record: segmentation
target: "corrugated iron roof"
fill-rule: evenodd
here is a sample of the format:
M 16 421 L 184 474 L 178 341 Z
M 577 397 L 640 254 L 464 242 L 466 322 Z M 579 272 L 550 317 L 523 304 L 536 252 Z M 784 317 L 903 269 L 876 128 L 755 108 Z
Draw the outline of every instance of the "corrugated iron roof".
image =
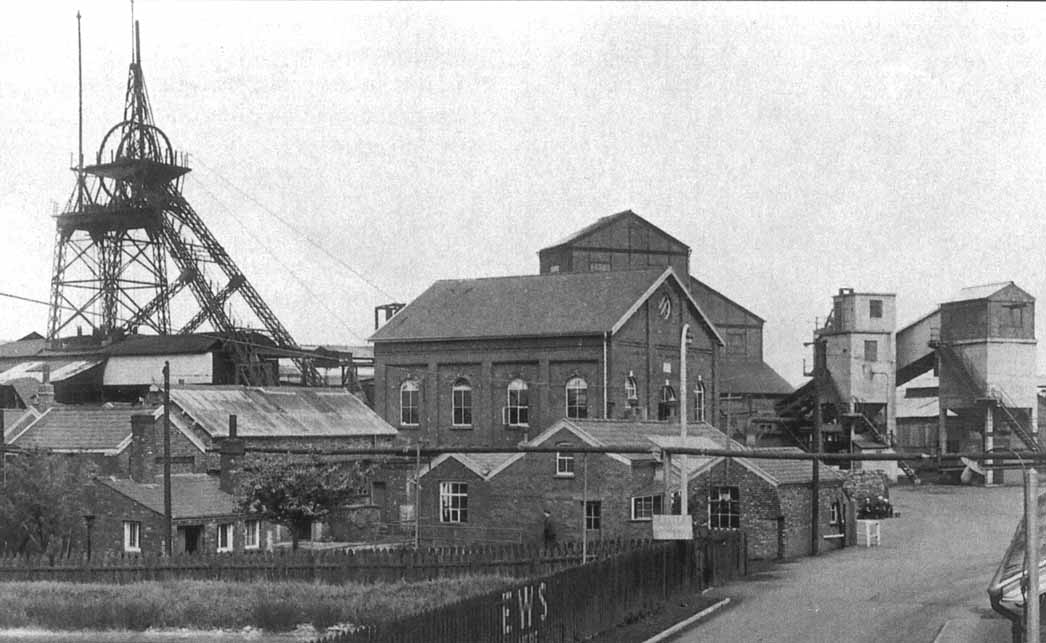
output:
M 78 359 L 76 360 L 35 360 L 23 361 L 9 367 L 0 373 L 0 385 L 9 385 L 15 381 L 30 378 L 42 383 L 44 364 L 50 365 L 50 379 L 52 383 L 59 382 L 81 373 L 101 363 L 101 359 Z
M 1002 291 L 1010 288 L 1014 288 L 1022 294 L 1024 299 L 1035 300 L 1028 293 L 1019 287 L 1012 281 L 999 282 L 962 288 L 959 292 L 943 303 L 951 303 L 974 300 L 988 299 Z
M 173 474 L 171 478 L 172 515 L 174 519 L 201 518 L 237 515 L 234 495 L 221 491 L 218 478 L 205 474 Z M 163 490 L 159 477 L 156 483 L 139 483 L 129 479 L 98 479 L 99 483 L 109 487 L 160 515 L 164 513 Z
M 108 354 L 114 356 L 152 355 L 185 354 L 194 354 L 210 352 L 221 346 L 223 340 L 212 335 L 192 334 L 194 335 L 167 335 L 163 336 L 135 335 L 114 343 L 107 348 Z
M 227 436 L 229 414 L 237 414 L 238 434 L 242 437 L 336 437 L 359 436 L 396 436 L 399 432 L 381 418 L 356 396 L 344 390 L 322 390 L 292 387 L 269 388 L 226 386 L 187 386 L 171 388 L 171 401 L 213 437 Z
M 746 394 L 787 395 L 793 392 L 794 388 L 771 367 L 762 361 L 751 361 L 735 362 L 724 360 L 719 363 L 719 373 L 720 387 L 723 393 Z
M 118 453 L 126 447 L 131 434 L 131 416 L 137 414 L 152 414 L 156 409 L 139 406 L 109 404 L 105 406 L 55 406 L 45 412 L 12 439 L 12 443 L 25 448 L 37 448 L 57 450 L 104 452 Z

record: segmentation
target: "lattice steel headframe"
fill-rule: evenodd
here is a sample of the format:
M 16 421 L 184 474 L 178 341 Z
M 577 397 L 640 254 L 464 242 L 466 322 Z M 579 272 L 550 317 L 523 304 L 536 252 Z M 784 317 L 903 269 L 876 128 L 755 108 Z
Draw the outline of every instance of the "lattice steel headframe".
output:
M 321 378 L 290 335 L 181 193 L 181 180 L 189 170 L 164 133 L 154 123 L 141 65 L 139 30 L 135 22 L 133 58 L 129 70 L 123 118 L 104 135 L 95 165 L 77 167 L 77 184 L 64 211 L 58 215 L 47 338 L 54 344 L 75 325 L 87 324 L 97 338 L 114 338 L 143 330 L 160 335 L 199 332 L 206 325 L 227 340 L 234 354 L 238 382 L 255 385 L 273 384 L 277 376 L 271 355 L 292 355 L 305 383 L 319 384 Z M 237 323 L 225 307 L 235 301 L 244 303 L 260 325 L 252 328 Z M 172 325 L 172 309 L 191 313 L 181 326 Z

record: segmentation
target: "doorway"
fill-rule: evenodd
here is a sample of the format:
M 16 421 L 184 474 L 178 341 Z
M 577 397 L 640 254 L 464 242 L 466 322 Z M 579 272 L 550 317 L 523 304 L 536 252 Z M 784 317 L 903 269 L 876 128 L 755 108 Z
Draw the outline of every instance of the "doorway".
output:
M 184 545 L 184 552 L 190 554 L 198 552 L 200 547 L 203 527 L 200 525 L 190 525 L 186 526 L 179 526 L 178 531 Z

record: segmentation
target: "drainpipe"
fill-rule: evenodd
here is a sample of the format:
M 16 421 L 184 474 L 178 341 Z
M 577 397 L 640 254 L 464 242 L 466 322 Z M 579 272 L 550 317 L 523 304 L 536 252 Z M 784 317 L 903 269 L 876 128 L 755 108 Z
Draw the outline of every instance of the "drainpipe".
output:
M 604 332 L 603 345 L 603 418 L 608 420 L 609 416 L 608 386 L 609 368 L 608 362 L 609 348 L 610 331 Z

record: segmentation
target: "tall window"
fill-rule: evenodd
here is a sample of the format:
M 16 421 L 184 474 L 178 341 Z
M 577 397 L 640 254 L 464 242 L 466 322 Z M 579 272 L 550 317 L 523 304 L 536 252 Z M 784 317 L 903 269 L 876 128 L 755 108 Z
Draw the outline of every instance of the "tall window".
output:
M 140 535 L 141 523 L 137 521 L 123 521 L 123 547 L 125 552 L 137 553 L 141 551 L 140 542 Z
M 459 378 L 454 384 L 452 390 L 452 416 L 453 425 L 458 426 L 468 426 L 472 425 L 472 388 L 468 381 L 463 378 Z
M 420 391 L 419 386 L 416 380 L 407 380 L 402 383 L 400 390 L 400 424 L 408 426 L 417 426 L 419 423 L 419 405 Z
M 699 422 L 706 422 L 706 391 L 704 382 L 699 380 L 695 389 L 695 419 Z
M 527 426 L 529 423 L 529 402 L 528 385 L 522 379 L 515 379 L 509 385 L 507 390 L 506 423 L 511 426 Z
M 556 457 L 556 476 L 565 477 L 574 477 L 575 473 L 575 457 L 573 453 L 567 453 L 557 452 Z
M 666 420 L 671 418 L 673 414 L 673 410 L 677 404 L 677 400 L 676 393 L 672 387 L 666 383 L 661 389 L 661 393 L 658 410 L 658 420 Z
M 653 515 L 658 514 L 662 514 L 663 496 L 659 495 L 636 497 L 632 498 L 632 520 L 651 520 Z
M 232 551 L 233 547 L 232 532 L 233 534 L 233 524 L 229 523 L 224 524 L 219 524 L 217 527 L 217 552 L 227 552 Z
M 877 361 L 877 341 L 873 340 L 866 340 L 864 343 L 864 359 L 867 361 Z
M 587 530 L 601 530 L 601 501 L 597 500 L 585 502 L 585 526 Z
M 636 378 L 630 372 L 625 381 L 625 393 L 626 399 L 630 402 L 634 402 L 638 400 L 638 383 Z
M 583 378 L 575 377 L 569 380 L 566 385 L 566 414 L 568 418 L 576 418 L 580 419 L 587 418 L 587 410 L 588 406 L 587 393 L 587 384 Z
M 468 484 L 461 482 L 440 482 L 439 493 L 440 522 L 449 523 L 466 523 L 468 516 Z
M 738 487 L 726 486 L 717 486 L 712 488 L 709 498 L 708 508 L 709 514 L 709 527 L 715 529 L 738 529 L 740 525 L 740 515 L 739 492 Z
M 257 520 L 246 520 L 244 523 L 244 549 L 258 549 L 260 546 L 260 522 Z

